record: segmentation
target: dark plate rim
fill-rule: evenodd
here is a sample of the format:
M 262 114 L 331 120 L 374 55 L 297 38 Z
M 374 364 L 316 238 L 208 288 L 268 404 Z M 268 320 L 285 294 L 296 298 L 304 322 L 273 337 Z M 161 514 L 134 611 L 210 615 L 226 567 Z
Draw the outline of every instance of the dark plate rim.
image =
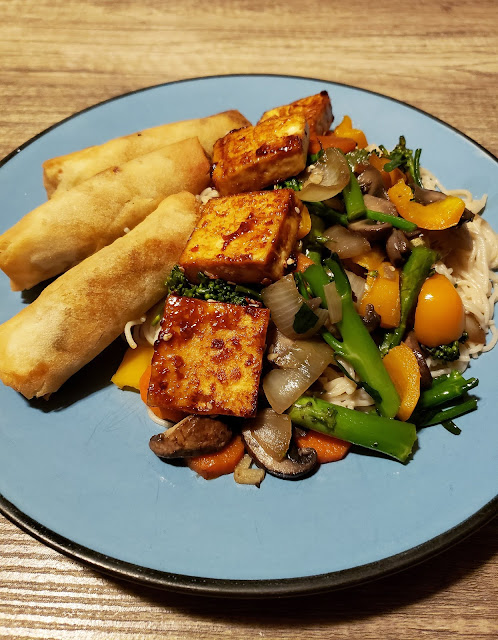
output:
M 218 597 L 244 598 L 285 597 L 314 594 L 325 591 L 352 587 L 393 574 L 420 563 L 440 553 L 475 532 L 498 514 L 498 495 L 471 516 L 447 531 L 411 549 L 375 562 L 344 570 L 305 577 L 281 579 L 243 580 L 204 578 L 160 571 L 139 566 L 97 552 L 60 535 L 31 518 L 0 494 L 0 512 L 17 526 L 33 537 L 66 556 L 78 560 L 98 571 L 116 578 L 154 588 L 170 590 L 181 593 Z M 242 77 L 274 77 L 323 82 L 329 85 L 341 86 L 378 96 L 404 106 L 436 121 L 467 140 L 480 149 L 494 161 L 498 160 L 489 150 L 456 128 L 424 110 L 397 99 L 378 92 L 324 79 L 293 75 L 273 74 L 240 74 L 233 74 L 205 76 L 178 80 L 137 89 L 102 101 L 77 112 L 43 130 L 15 149 L 0 161 L 0 168 L 39 138 L 77 116 L 111 102 L 160 87 L 189 82 L 219 78 Z

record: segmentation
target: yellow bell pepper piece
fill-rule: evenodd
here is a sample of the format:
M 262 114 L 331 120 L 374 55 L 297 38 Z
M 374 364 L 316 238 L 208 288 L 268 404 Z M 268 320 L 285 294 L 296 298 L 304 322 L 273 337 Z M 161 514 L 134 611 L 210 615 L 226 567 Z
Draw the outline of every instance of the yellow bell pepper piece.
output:
M 112 382 L 121 389 L 126 387 L 139 390 L 140 386 L 140 379 L 142 375 L 151 362 L 154 350 L 152 346 L 146 345 L 140 345 L 135 349 L 129 348 L 126 352 L 122 361 L 117 371 L 111 379 Z
M 351 257 L 351 261 L 363 267 L 368 271 L 374 271 L 378 270 L 381 264 L 386 258 L 385 253 L 378 247 L 374 247 L 368 251 L 361 254 L 352 258 Z
M 400 216 L 407 220 L 416 224 L 420 228 L 430 230 L 441 230 L 449 228 L 456 225 L 459 221 L 465 209 L 465 203 L 459 198 L 452 196 L 448 196 L 444 199 L 427 205 L 420 204 L 413 201 L 413 193 L 409 186 L 401 180 L 388 190 L 389 198 L 395 206 Z
M 340 137 L 352 139 L 356 142 L 358 148 L 363 148 L 367 146 L 367 140 L 365 135 L 362 130 L 354 128 L 353 129 L 351 117 L 347 116 L 344 116 L 342 121 L 334 130 L 334 134 Z
M 398 326 L 400 322 L 400 277 L 399 270 L 395 269 L 390 263 L 385 262 L 380 265 L 378 271 L 370 272 L 367 278 L 366 288 L 359 305 L 359 311 L 361 315 L 366 315 L 366 304 L 372 304 L 376 312 L 380 317 L 380 324 L 382 328 L 394 328 Z M 391 270 L 391 278 L 384 277 L 385 269 Z
M 420 371 L 417 360 L 413 352 L 404 342 L 399 345 L 391 349 L 383 359 L 383 363 L 386 368 L 401 399 L 401 404 L 397 416 L 400 420 L 405 421 L 409 419 L 420 397 Z

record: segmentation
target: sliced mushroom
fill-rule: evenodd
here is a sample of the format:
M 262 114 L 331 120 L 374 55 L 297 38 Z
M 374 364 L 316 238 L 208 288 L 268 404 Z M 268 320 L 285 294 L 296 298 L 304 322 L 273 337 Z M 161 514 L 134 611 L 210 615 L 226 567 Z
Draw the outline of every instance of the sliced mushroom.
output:
M 407 256 L 411 251 L 409 242 L 404 233 L 398 229 L 393 229 L 386 243 L 386 250 L 391 264 L 398 267 L 403 265 Z
M 373 304 L 368 303 L 365 308 L 365 314 L 362 318 L 363 323 L 369 332 L 371 332 L 379 327 L 381 319 L 379 315 L 375 310 Z
M 150 449 L 158 456 L 162 458 L 182 458 L 211 453 L 219 450 L 226 446 L 232 437 L 232 431 L 222 422 L 215 419 L 194 415 L 190 415 L 163 433 L 152 436 L 149 443 Z
M 425 205 L 444 200 L 447 196 L 445 193 L 434 190 L 425 189 L 417 185 L 413 185 L 414 200 L 419 203 Z M 472 221 L 475 215 L 468 209 L 466 207 L 460 219 L 459 224 Z
M 366 194 L 364 197 L 364 202 L 367 208 L 373 211 L 379 212 L 383 213 L 387 215 L 398 216 L 397 210 L 395 206 L 391 201 L 384 198 L 372 196 L 373 195 Z
M 364 237 L 369 243 L 380 242 L 387 236 L 392 228 L 392 225 L 388 223 L 380 223 L 366 219 L 353 222 L 348 225 L 348 229 L 357 233 Z
M 431 387 L 433 379 L 425 358 L 422 353 L 420 345 L 413 331 L 408 334 L 405 340 L 405 344 L 412 350 L 416 358 L 419 368 L 421 377 L 420 384 L 422 389 L 427 389 Z
M 272 475 L 282 479 L 295 480 L 300 479 L 311 474 L 317 468 L 318 464 L 317 455 L 315 450 L 311 448 L 296 449 L 289 454 L 283 460 L 278 461 L 273 458 L 263 449 L 254 436 L 250 429 L 243 429 L 242 434 L 246 447 L 254 461 Z
M 358 182 L 363 193 L 379 197 L 383 197 L 385 194 L 385 189 L 381 173 L 376 168 L 370 165 L 358 176 Z

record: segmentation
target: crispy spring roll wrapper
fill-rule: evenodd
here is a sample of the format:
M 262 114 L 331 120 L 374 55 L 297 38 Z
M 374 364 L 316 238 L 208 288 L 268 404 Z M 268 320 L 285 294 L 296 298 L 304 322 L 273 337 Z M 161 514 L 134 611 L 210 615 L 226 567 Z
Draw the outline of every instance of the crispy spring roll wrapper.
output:
M 66 191 L 83 181 L 113 165 L 118 165 L 163 146 L 188 138 L 197 137 L 207 154 L 211 158 L 214 142 L 218 139 L 225 136 L 228 132 L 252 124 L 236 110 L 231 110 L 208 117 L 172 123 L 148 129 L 108 141 L 108 142 L 48 160 L 43 165 L 43 174 L 44 184 L 49 198 L 56 192 Z
M 28 398 L 44 396 L 58 390 L 67 379 L 96 356 L 123 332 L 126 323 L 142 315 L 165 295 L 165 281 L 180 255 L 199 217 L 199 204 L 193 194 L 182 193 L 169 196 L 147 218 L 128 234 L 91 256 L 47 286 L 34 302 L 0 326 L 0 379 Z
M 132 229 L 154 210 L 163 199 L 182 190 L 198 194 L 210 184 L 210 164 L 197 138 L 191 138 L 162 148 L 120 165 L 107 169 L 70 190 L 51 199 L 29 213 L 0 237 L 0 268 L 11 278 L 11 287 L 14 291 L 28 289 L 44 280 L 64 272 L 125 234 L 125 230 Z

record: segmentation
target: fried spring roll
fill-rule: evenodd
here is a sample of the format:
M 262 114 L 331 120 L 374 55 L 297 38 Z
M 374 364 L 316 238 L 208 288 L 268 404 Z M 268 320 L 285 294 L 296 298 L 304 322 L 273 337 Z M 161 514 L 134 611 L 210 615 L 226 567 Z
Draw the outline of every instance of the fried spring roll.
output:
M 207 155 L 212 156 L 214 142 L 231 131 L 252 124 L 235 109 L 204 118 L 171 123 L 148 129 L 108 141 L 108 142 L 48 160 L 43 165 L 43 174 L 44 184 L 49 198 L 56 192 L 65 191 L 112 165 L 121 164 L 163 146 L 191 137 L 198 137 Z
M 165 295 L 164 283 L 188 239 L 199 217 L 199 206 L 195 197 L 187 192 L 169 196 L 152 213 L 131 232 L 82 262 L 47 286 L 35 301 L 12 318 L 0 326 L 0 379 L 28 398 L 44 396 L 58 390 L 67 379 L 97 355 L 122 333 L 126 323 L 142 315 Z
M 167 146 L 118 166 L 107 169 L 70 190 L 51 199 L 29 213 L 0 237 L 0 268 L 11 278 L 11 287 L 14 291 L 28 289 L 46 279 L 64 272 L 132 229 L 154 210 L 165 197 L 185 190 L 197 194 L 208 186 L 210 179 L 210 164 L 197 138 L 193 138 Z

